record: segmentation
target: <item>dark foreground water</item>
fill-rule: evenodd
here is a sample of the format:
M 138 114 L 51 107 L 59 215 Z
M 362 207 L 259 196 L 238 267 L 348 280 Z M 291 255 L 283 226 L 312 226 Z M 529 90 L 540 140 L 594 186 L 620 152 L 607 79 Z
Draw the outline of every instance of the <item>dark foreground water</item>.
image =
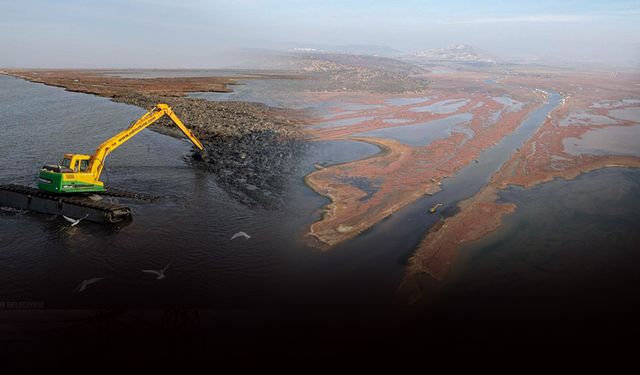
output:
M 65 309 L 64 314 L 50 310 L 45 324 L 57 326 L 44 335 L 46 346 L 72 331 L 76 348 L 98 329 L 96 346 L 114 342 L 116 334 L 128 335 L 183 334 L 191 341 L 194 331 L 216 339 L 208 342 L 214 346 L 236 348 L 248 345 L 263 347 L 282 339 L 295 346 L 295 342 L 312 340 L 318 345 L 344 349 L 367 342 L 371 344 L 427 336 L 453 341 L 459 336 L 483 341 L 487 330 L 496 330 L 509 340 L 509 331 L 493 320 L 493 307 L 504 312 L 517 295 L 539 308 L 559 316 L 568 311 L 565 301 L 570 288 L 586 298 L 598 283 L 601 296 L 628 289 L 630 298 L 639 289 L 634 280 L 640 269 L 635 252 L 638 247 L 637 209 L 640 192 L 638 172 L 620 169 L 592 172 L 573 181 L 557 181 L 529 190 L 507 190 L 502 197 L 520 205 L 503 230 L 464 250 L 452 277 L 428 305 L 428 311 L 395 309 L 395 294 L 407 258 L 438 216 L 427 212 L 436 201 L 445 203 L 442 214 L 451 215 L 457 202 L 476 193 L 513 150 L 531 134 L 560 99 L 555 93 L 548 104 L 535 111 L 512 136 L 482 154 L 478 161 L 443 183 L 443 191 L 405 208 L 357 238 L 325 253 L 305 244 L 304 234 L 309 224 L 318 219 L 327 200 L 305 186 L 302 179 L 318 163 L 327 165 L 365 157 L 380 151 L 373 145 L 349 141 L 313 143 L 286 185 L 287 204 L 277 210 L 249 208 L 233 200 L 216 183 L 215 176 L 187 165 L 183 159 L 190 151 L 190 143 L 146 130 L 110 155 L 103 177 L 109 185 L 165 196 L 153 204 L 127 201 L 135 209 L 134 221 L 114 228 L 85 222 L 71 230 L 62 218 L 7 210 L 0 211 L 0 302 L 33 302 L 48 309 Z M 104 99 L 0 76 L 0 160 L 0 182 L 32 184 L 42 164 L 58 160 L 64 152 L 93 152 L 96 146 L 144 112 L 139 108 Z M 11 347 L 33 343 L 19 339 L 42 334 L 28 313 L 9 316 L 17 336 Z M 528 315 L 513 314 L 511 321 L 523 330 L 522 334 L 542 332 Z M 140 270 L 161 268 L 171 262 L 166 279 L 158 280 Z M 106 278 L 81 293 L 72 292 L 82 280 L 97 277 Z M 558 298 L 529 300 L 525 297 L 565 290 Z M 585 309 L 607 306 L 607 299 L 595 298 Z M 251 234 L 251 239 L 229 240 L 239 230 Z M 612 272 L 608 283 L 593 282 Z M 613 310 L 599 309 L 610 320 Z M 166 350 L 159 341 L 153 350 Z M 128 345 L 147 341 L 141 337 Z
M 527 337 L 532 340 L 557 340 L 562 343 L 578 341 L 583 344 L 605 343 L 609 344 L 634 337 L 638 332 L 637 316 L 640 308 L 640 170 L 615 168 L 594 171 L 569 181 L 560 179 L 527 190 L 513 187 L 501 193 L 501 201 L 516 203 L 517 211 L 508 216 L 500 229 L 481 240 L 461 247 L 459 259 L 450 278 L 433 298 L 432 307 L 441 314 L 446 314 L 453 321 L 465 321 L 468 336 L 483 333 L 505 341 L 510 336 Z

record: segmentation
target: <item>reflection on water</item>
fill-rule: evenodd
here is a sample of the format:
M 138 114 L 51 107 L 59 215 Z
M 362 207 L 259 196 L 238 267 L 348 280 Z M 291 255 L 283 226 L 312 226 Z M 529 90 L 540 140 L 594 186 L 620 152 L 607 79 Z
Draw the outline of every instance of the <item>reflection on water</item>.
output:
M 560 126 L 581 125 L 608 125 L 615 124 L 618 122 L 613 119 L 606 116 L 592 114 L 585 111 L 578 111 L 570 113 L 559 121 Z
M 352 115 L 353 114 L 358 113 L 358 111 L 339 111 L 337 112 L 328 114 L 321 116 L 323 120 L 328 120 L 332 119 L 336 117 Z
M 343 126 L 347 126 L 359 124 L 374 119 L 374 116 L 363 116 L 359 117 L 356 117 L 338 120 L 322 122 L 309 127 L 312 129 L 321 129 L 337 127 Z
M 499 97 L 492 97 L 493 100 L 505 106 L 505 111 L 508 112 L 516 112 L 521 110 L 524 104 L 524 103 L 515 100 L 507 96 L 503 96 Z
M 574 138 L 572 137 L 563 139 L 564 151 L 574 155 L 587 154 L 601 155 L 605 154 L 622 155 L 640 156 L 640 125 L 632 126 L 610 126 L 603 128 L 590 131 L 585 134 L 580 138 Z
M 199 98 L 214 101 L 240 101 L 262 103 L 274 107 L 303 109 L 307 107 L 307 104 L 297 96 L 291 94 L 304 85 L 304 80 L 284 79 L 247 79 L 236 85 L 230 85 L 229 88 L 234 91 L 227 93 L 205 92 L 193 92 L 188 94 L 188 97 L 195 98 Z
M 420 103 L 425 102 L 431 99 L 431 97 L 425 96 L 426 97 L 422 97 L 400 98 L 393 98 L 385 100 L 385 104 L 395 106 L 402 106 L 416 104 Z
M 621 100 L 603 100 L 595 102 L 592 105 L 593 108 L 602 108 L 611 109 L 620 107 L 624 106 L 635 105 L 640 104 L 640 99 L 623 99 Z
M 629 107 L 631 108 L 617 109 L 609 111 L 609 115 L 615 118 L 625 120 L 636 122 L 640 123 L 640 108 L 636 107 Z
M 469 103 L 469 99 L 451 99 L 431 104 L 426 106 L 410 108 L 412 112 L 429 112 L 437 114 L 444 114 L 453 113 L 457 111 L 462 107 Z
M 406 119 L 383 119 L 383 123 L 397 124 L 401 124 L 406 123 L 413 121 L 414 120 Z
M 399 126 L 380 129 L 354 134 L 357 136 L 386 138 L 393 139 L 406 144 L 417 146 L 424 146 L 438 139 L 448 138 L 454 129 L 461 131 L 463 127 L 457 126 L 472 119 L 472 115 L 468 113 L 463 113 L 441 119 L 429 121 L 421 124 Z M 469 131 L 463 131 L 468 135 Z
M 383 107 L 381 106 L 383 105 L 373 104 L 351 103 L 344 103 L 340 105 L 340 108 L 342 108 L 348 111 L 365 111 Z

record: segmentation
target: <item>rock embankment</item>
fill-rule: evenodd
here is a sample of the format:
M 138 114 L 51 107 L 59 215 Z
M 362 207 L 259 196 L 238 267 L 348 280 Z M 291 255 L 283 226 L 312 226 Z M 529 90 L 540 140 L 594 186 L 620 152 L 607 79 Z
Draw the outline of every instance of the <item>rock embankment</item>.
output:
M 272 108 L 261 104 L 240 102 L 213 102 L 201 99 L 140 95 L 115 96 L 113 100 L 149 109 L 159 102 L 167 103 L 203 143 L 208 156 L 202 165 L 217 176 L 217 182 L 230 196 L 248 205 L 269 208 L 278 208 L 283 202 L 285 190 L 291 174 L 296 168 L 306 144 L 300 127 L 304 122 L 302 114 L 288 110 Z M 164 117 L 153 126 L 158 131 L 172 135 L 180 136 L 180 132 Z

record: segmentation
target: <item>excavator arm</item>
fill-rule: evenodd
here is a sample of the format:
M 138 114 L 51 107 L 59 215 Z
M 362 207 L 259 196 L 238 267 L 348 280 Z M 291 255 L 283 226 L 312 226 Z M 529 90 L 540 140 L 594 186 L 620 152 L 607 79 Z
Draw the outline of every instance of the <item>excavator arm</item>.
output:
M 104 142 L 98 147 L 94 155 L 76 154 L 65 154 L 63 161 L 60 165 L 46 165 L 41 168 L 38 177 L 38 188 L 44 191 L 55 193 L 100 192 L 105 190 L 104 185 L 99 179 L 104 167 L 105 160 L 108 155 L 138 133 L 164 116 L 168 116 L 185 135 L 199 150 L 203 151 L 203 146 L 194 135 L 181 121 L 167 104 L 157 104 L 155 107 L 131 124 L 128 128 Z
M 203 146 L 195 136 L 182 122 L 173 111 L 169 105 L 165 104 L 158 104 L 123 131 L 102 143 L 98 148 L 90 160 L 88 169 L 93 175 L 96 181 L 99 179 L 104 167 L 104 163 L 106 156 L 138 133 L 166 115 L 170 118 L 173 122 L 184 134 L 199 150 L 203 151 Z

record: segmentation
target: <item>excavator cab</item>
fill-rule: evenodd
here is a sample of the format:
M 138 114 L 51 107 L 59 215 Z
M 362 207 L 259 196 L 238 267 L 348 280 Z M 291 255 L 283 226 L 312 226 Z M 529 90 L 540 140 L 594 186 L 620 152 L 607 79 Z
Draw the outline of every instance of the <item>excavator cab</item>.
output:
M 65 154 L 63 159 L 59 165 L 46 165 L 41 168 L 38 179 L 38 188 L 42 190 L 57 193 L 64 193 L 104 191 L 104 187 L 102 182 L 94 180 L 93 174 L 89 169 L 91 156 L 82 154 Z
M 88 168 L 91 157 L 90 155 L 78 154 L 65 154 L 61 164 L 62 167 L 67 169 L 67 172 L 72 172 L 76 173 L 81 172 L 88 172 Z

